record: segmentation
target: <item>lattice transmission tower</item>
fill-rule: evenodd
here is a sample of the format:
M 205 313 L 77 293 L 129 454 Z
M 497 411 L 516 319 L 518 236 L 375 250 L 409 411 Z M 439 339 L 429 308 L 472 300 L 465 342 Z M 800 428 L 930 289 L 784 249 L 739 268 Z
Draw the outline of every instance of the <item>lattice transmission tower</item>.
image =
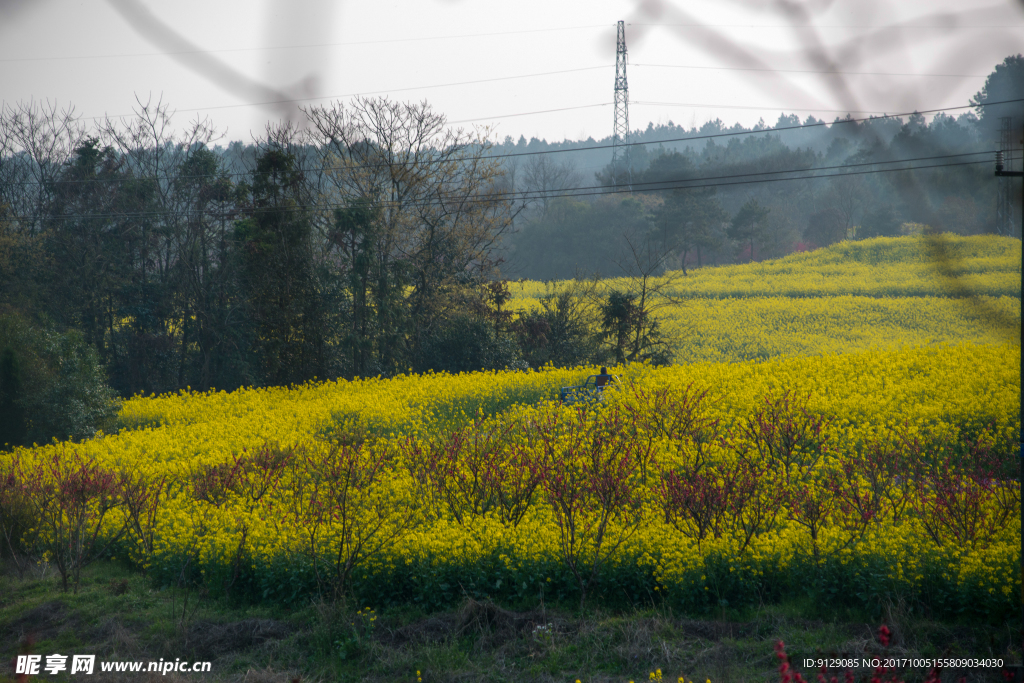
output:
M 616 70 L 614 92 L 614 113 L 612 169 L 614 176 L 613 181 L 617 183 L 624 182 L 632 192 L 631 163 L 631 157 L 629 143 L 630 133 L 628 111 L 628 86 L 626 70 L 627 58 L 627 51 L 623 21 L 617 21 Z M 621 180 L 616 170 L 619 162 L 625 165 L 625 177 Z

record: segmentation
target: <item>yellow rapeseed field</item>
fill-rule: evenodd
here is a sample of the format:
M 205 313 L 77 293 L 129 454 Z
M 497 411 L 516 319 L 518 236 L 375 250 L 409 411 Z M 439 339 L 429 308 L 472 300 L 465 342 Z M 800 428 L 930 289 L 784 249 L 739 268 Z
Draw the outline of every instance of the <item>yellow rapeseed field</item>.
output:
M 655 302 L 678 363 L 762 359 L 784 355 L 815 355 L 885 348 L 968 342 L 987 343 L 1014 342 L 1020 338 L 1020 240 L 994 236 L 963 237 L 943 235 L 930 237 L 879 238 L 838 244 L 827 249 L 793 254 L 768 262 L 691 270 L 685 277 L 679 271 L 652 280 L 648 286 L 659 289 Z M 558 291 L 570 283 L 514 282 L 509 309 L 536 310 L 542 297 Z M 623 278 L 600 280 L 596 292 L 636 288 L 636 283 Z
M 958 296 L 965 292 L 981 296 L 1020 296 L 1021 241 L 1009 237 L 937 235 L 928 237 L 877 238 L 837 244 L 825 249 L 791 254 L 783 258 L 757 263 L 701 268 L 674 279 L 670 293 L 683 298 L 822 297 L 850 295 L 878 297 L 939 296 Z M 538 298 L 547 292 L 544 283 L 524 280 L 512 292 L 519 299 Z M 601 279 L 602 287 L 622 287 L 625 278 Z
M 805 595 L 873 609 L 899 599 L 941 613 L 997 617 L 1013 610 L 1019 593 L 1020 494 L 1012 471 L 1019 425 L 1019 347 L 986 327 L 986 315 L 928 291 L 907 306 L 907 296 L 861 298 L 827 286 L 828 293 L 779 296 L 724 298 L 689 297 L 673 315 L 699 321 L 688 363 L 659 368 L 643 365 L 616 368 L 618 383 L 591 401 L 564 406 L 556 401 L 559 386 L 577 383 L 597 368 L 414 375 L 259 389 L 132 398 L 123 405 L 120 431 L 79 443 L 57 443 L 0 454 L 0 522 L 29 553 L 74 567 L 99 552 L 96 538 L 115 540 L 102 551 L 134 564 L 162 583 L 201 583 L 216 592 L 287 602 L 326 592 L 345 592 L 373 606 L 409 602 L 438 607 L 467 595 L 512 600 L 561 599 L 670 604 L 694 610 Z M 1019 293 L 992 283 L 985 305 L 1019 324 Z M 966 261 L 987 259 L 1011 270 L 981 239 L 951 249 Z M 783 267 L 825 267 L 825 259 L 809 254 L 762 266 L 783 285 Z M 699 339 L 728 331 L 707 321 L 732 317 L 732 354 Z M 725 291 L 727 277 L 712 274 L 703 291 Z M 943 328 L 974 316 L 974 327 Z
M 856 590 L 879 601 L 897 596 L 934 603 L 937 608 L 1001 613 L 1013 605 L 1020 529 L 1015 499 L 1002 470 L 1018 427 L 1019 350 L 1012 345 L 966 345 L 752 362 L 620 368 L 620 388 L 594 406 L 562 406 L 550 400 L 556 389 L 596 369 L 406 377 L 262 390 L 132 399 L 123 414 L 140 426 L 78 444 L 54 444 L 5 455 L 5 465 L 26 481 L 50 459 L 81 459 L 161 491 L 151 516 L 136 519 L 116 551 L 166 582 L 176 580 L 187 566 L 212 586 L 285 601 L 338 586 L 384 601 L 456 599 L 462 591 L 504 597 L 577 596 L 585 589 L 614 599 L 667 600 L 695 606 L 817 589 Z M 132 520 L 128 505 L 110 510 L 103 525 L 112 533 Z M 954 486 L 979 489 L 970 501 L 941 500 Z M 508 403 L 485 415 L 495 393 Z M 878 452 L 902 461 L 870 460 Z M 944 479 L 940 461 L 953 464 Z

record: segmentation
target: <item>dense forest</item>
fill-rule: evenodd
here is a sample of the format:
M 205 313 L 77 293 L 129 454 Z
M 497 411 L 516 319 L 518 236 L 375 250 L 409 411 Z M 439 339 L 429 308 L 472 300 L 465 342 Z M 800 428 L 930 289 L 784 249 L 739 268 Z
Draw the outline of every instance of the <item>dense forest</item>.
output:
M 967 109 L 931 116 L 839 118 L 827 125 L 811 116 L 781 115 L 772 127 L 761 123 L 750 130 L 713 120 L 696 129 L 670 123 L 633 132 L 628 152 L 612 166 L 612 140 L 553 143 L 507 139 L 496 150 L 519 155 L 510 159 L 516 187 L 530 193 L 531 203 L 519 218 L 516 232 L 508 242 L 506 271 L 515 276 L 536 279 L 568 278 L 580 273 L 621 276 L 623 261 L 631 261 L 629 246 L 656 234 L 673 252 L 666 265 L 676 268 L 776 258 L 792 251 L 826 246 L 840 240 L 899 234 L 904 225 L 963 234 L 995 233 L 1020 236 L 1020 184 L 1011 183 L 1013 216 L 997 216 L 996 197 L 998 184 L 992 177 L 991 155 L 999 146 L 1002 118 L 1010 118 L 1010 143 L 1019 150 L 1023 102 L 1005 105 Z M 1024 60 L 1019 56 L 1007 58 L 988 78 L 972 103 L 1001 102 L 1024 97 Z M 629 199 L 601 190 L 631 188 Z M 898 172 L 911 166 L 937 168 Z M 574 193 L 570 187 L 591 188 Z
M 727 128 L 718 120 L 688 130 L 672 124 L 635 131 L 629 153 L 614 156 L 610 140 L 555 143 L 507 139 L 500 145 L 450 127 L 429 105 L 370 99 L 306 108 L 302 120 L 269 127 L 259 140 L 222 146 L 212 121 L 198 119 L 185 129 L 172 126 L 166 104 L 140 104 L 134 119 L 91 123 L 53 104 L 3 105 L 0 122 L 0 444 L 89 434 L 113 408 L 115 395 L 292 384 L 310 380 L 433 370 L 462 370 L 640 359 L 613 342 L 631 327 L 655 329 L 625 292 L 605 294 L 589 322 L 581 317 L 571 296 L 552 294 L 544 310 L 517 317 L 507 310 L 506 278 L 579 278 L 578 296 L 590 277 L 761 260 L 840 241 L 919 230 L 1010 234 L 1020 224 L 997 220 L 991 158 L 998 141 L 999 119 L 1020 110 L 987 105 L 1024 97 L 1024 57 L 1006 58 L 962 113 L 825 122 L 782 115 L 773 127 Z M 644 357 L 661 363 L 670 359 L 653 351 Z

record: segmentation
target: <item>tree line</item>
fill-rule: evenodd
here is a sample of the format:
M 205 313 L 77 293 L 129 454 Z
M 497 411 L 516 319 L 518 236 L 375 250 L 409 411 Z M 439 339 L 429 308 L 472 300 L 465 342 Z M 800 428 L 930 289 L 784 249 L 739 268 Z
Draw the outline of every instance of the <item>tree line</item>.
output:
M 718 119 L 690 129 L 668 123 L 633 132 L 634 146 L 611 162 L 610 140 L 564 143 L 505 139 L 500 151 L 522 155 L 511 159 L 516 187 L 530 194 L 531 202 L 520 215 L 505 254 L 508 271 L 532 279 L 567 278 L 580 270 L 610 276 L 621 275 L 620 262 L 630 260 L 629 240 L 656 240 L 671 256 L 664 265 L 676 269 L 776 258 L 792 252 L 826 246 L 841 240 L 900 235 L 927 226 L 932 230 L 968 234 L 996 233 L 1019 236 L 1019 220 L 1001 220 L 995 207 L 998 184 L 992 177 L 992 150 L 999 149 L 1001 123 L 1008 118 L 1011 144 L 1017 151 L 1024 118 L 1024 57 L 1016 54 L 998 65 L 972 100 L 973 110 L 955 116 L 939 113 L 928 122 L 921 113 L 905 117 L 838 118 L 829 126 L 811 116 L 802 122 L 796 115 L 781 115 L 774 126 L 727 127 Z M 860 173 L 912 166 L 938 166 L 917 171 Z M 1013 211 L 1020 205 L 1019 184 L 1011 184 Z M 584 167 L 596 165 L 600 170 L 588 180 Z M 628 195 L 601 193 L 600 188 L 630 191 Z
M 310 107 L 303 128 L 289 124 L 268 129 L 242 172 L 228 170 L 222 157 L 209 148 L 216 134 L 209 122 L 199 121 L 183 133 L 171 130 L 167 107 L 143 105 L 134 121 L 106 123 L 90 131 L 69 113 L 36 105 L 8 106 L 0 119 L 3 303 L 62 329 L 78 329 L 110 373 L 111 384 L 122 394 L 160 392 L 187 386 L 201 388 L 302 382 L 312 378 L 389 374 L 429 364 L 430 340 L 444 320 L 482 303 L 480 287 L 495 270 L 490 250 L 512 223 L 515 207 L 504 195 L 501 165 L 480 155 L 487 142 L 449 127 L 428 105 L 362 99 L 346 107 Z
M 206 118 L 175 128 L 167 105 L 141 102 L 134 117 L 88 125 L 73 112 L 44 102 L 3 106 L 0 116 L 0 444 L 87 436 L 116 414 L 116 396 L 272 385 L 432 370 L 451 371 L 639 361 L 670 362 L 672 342 L 656 318 L 666 285 L 657 276 L 704 265 L 759 260 L 848 238 L 897 234 L 912 223 L 961 232 L 993 231 L 994 186 L 988 166 L 949 167 L 915 172 L 763 183 L 779 170 L 831 167 L 957 154 L 990 144 L 996 111 L 980 105 L 1024 94 L 1024 59 L 1017 55 L 1000 64 L 977 97 L 978 115 L 870 119 L 864 122 L 703 140 L 703 146 L 636 147 L 589 178 L 564 155 L 517 155 L 537 142 L 494 145 L 485 135 L 452 129 L 430 106 L 370 98 L 303 109 L 301 121 L 271 126 L 249 145 L 218 146 L 219 132 Z M 510 311 L 509 275 L 572 280 L 567 286 L 551 287 L 535 312 Z M 679 187 L 681 179 L 708 186 L 730 176 L 756 181 L 733 187 Z M 617 292 L 596 287 L 597 275 L 627 276 Z M 689 133 L 740 132 L 715 121 Z M 679 131 L 651 126 L 646 134 L 664 138 Z M 787 144 L 806 135 L 817 136 L 806 147 Z M 780 129 L 800 124 L 796 117 L 780 117 Z
M 218 134 L 208 120 L 198 120 L 185 130 L 173 129 L 166 105 L 140 104 L 135 118 L 86 127 L 71 111 L 33 103 L 5 107 L 0 114 L 0 403 L 7 409 L 0 423 L 0 445 L 89 436 L 99 427 L 112 428 L 117 396 L 300 383 L 311 380 L 391 375 L 412 370 L 458 371 L 575 363 L 623 357 L 624 342 L 609 339 L 597 322 L 602 305 L 593 288 L 567 296 L 551 293 L 544 311 L 519 318 L 508 312 L 509 288 L 500 278 L 498 246 L 524 205 L 514 197 L 503 162 L 488 154 L 488 140 L 451 127 L 427 103 L 403 104 L 381 99 L 356 99 L 351 103 L 306 108 L 303 122 L 275 126 L 234 157 L 213 145 Z M 606 325 L 638 324 L 634 311 L 617 300 Z M 84 387 L 78 393 L 65 390 L 69 382 Z

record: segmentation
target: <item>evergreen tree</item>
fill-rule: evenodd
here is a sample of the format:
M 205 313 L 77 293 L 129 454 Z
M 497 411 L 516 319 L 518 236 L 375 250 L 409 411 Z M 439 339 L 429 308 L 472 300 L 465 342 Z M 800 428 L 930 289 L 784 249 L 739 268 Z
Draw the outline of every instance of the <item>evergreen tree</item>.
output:
M 760 205 L 756 199 L 750 199 L 742 206 L 733 219 L 727 231 L 730 238 L 737 241 L 748 241 L 750 248 L 750 262 L 754 261 L 755 253 L 754 246 L 756 241 L 762 240 L 765 236 L 767 228 L 766 220 L 770 210 Z
M 0 450 L 9 446 L 22 444 L 26 434 L 25 414 L 23 402 L 20 367 L 13 349 L 5 348 L 0 354 Z
M 260 383 L 283 385 L 305 381 L 324 374 L 326 362 L 324 350 L 316 343 L 325 312 L 322 308 L 311 255 L 311 221 L 302 199 L 302 177 L 294 154 L 272 146 L 258 156 L 251 180 L 249 216 L 236 224 L 235 238 L 239 243 L 242 283 L 252 330 L 252 351 Z

